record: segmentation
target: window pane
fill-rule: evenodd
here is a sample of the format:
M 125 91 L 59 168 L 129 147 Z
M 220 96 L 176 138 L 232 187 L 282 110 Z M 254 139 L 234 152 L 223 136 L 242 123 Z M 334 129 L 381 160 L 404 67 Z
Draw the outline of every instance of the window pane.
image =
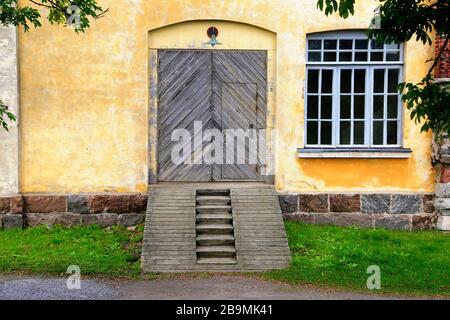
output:
M 330 121 L 322 121 L 321 124 L 321 144 L 324 145 L 330 145 L 332 142 L 332 133 L 331 135 L 332 130 L 332 126 Z
M 324 52 L 324 61 L 328 62 L 332 62 L 336 61 L 336 52 Z
M 362 39 L 357 39 L 359 40 L 355 40 L 355 48 L 358 49 L 367 49 L 368 47 L 368 40 Z
M 309 70 L 308 73 L 308 93 L 318 93 L 318 88 L 319 74 L 319 70 Z
M 371 49 L 383 49 L 384 45 L 384 44 L 375 40 L 371 40 Z
M 332 117 L 332 97 L 330 96 L 322 96 L 321 101 L 321 119 L 331 119 Z
M 341 39 L 339 43 L 340 50 L 341 49 L 350 49 L 350 51 L 353 47 L 353 40 L 351 39 Z
M 307 144 L 318 144 L 318 122 L 316 121 L 308 121 L 307 124 Z
M 341 144 L 345 145 L 350 144 L 350 138 L 351 122 L 349 121 L 341 121 L 340 126 L 340 144 Z
M 359 95 L 355 96 L 354 97 L 354 119 L 364 119 L 365 117 L 365 96 Z
M 347 95 L 342 95 L 340 98 L 340 118 L 343 119 L 350 119 L 351 117 L 351 96 Z
M 354 124 L 354 144 L 364 144 L 364 122 L 362 121 L 355 121 Z
M 383 52 L 371 52 L 371 61 L 383 61 Z
M 365 69 L 356 69 L 354 72 L 354 93 L 364 93 L 365 91 Z
M 383 122 L 381 121 L 374 121 L 373 124 L 373 144 L 378 145 L 383 145 Z
M 340 88 L 340 92 L 343 93 L 350 93 L 351 91 L 351 86 L 352 70 L 341 70 Z
M 309 52 L 308 55 L 308 61 L 313 62 L 321 62 L 321 52 Z
M 309 40 L 308 43 L 308 48 L 309 50 L 313 49 L 316 50 L 320 50 L 322 47 L 322 41 L 320 40 Z
M 390 95 L 392 96 L 388 96 L 388 104 L 387 108 L 388 118 L 393 119 L 397 119 L 398 117 L 398 96 L 396 95 Z
M 378 70 L 374 70 L 374 92 L 377 93 L 384 93 L 384 78 L 385 70 L 383 69 L 376 69 Z
M 355 61 L 367 61 L 368 57 L 368 56 L 367 52 L 355 52 Z
M 400 61 L 400 52 L 387 52 L 386 55 L 386 61 Z
M 398 44 L 393 43 L 391 44 L 386 44 L 384 45 L 386 49 L 399 49 L 400 47 L 400 45 Z
M 388 121 L 387 124 L 387 144 L 397 144 L 397 121 Z
M 373 118 L 376 119 L 383 119 L 384 117 L 384 96 L 376 95 L 373 98 Z
M 333 74 L 333 70 L 322 70 L 322 93 L 332 93 L 332 88 Z
M 399 70 L 397 69 L 389 69 L 388 74 L 388 92 L 391 93 L 396 93 L 398 92 L 399 74 Z
M 339 61 L 352 61 L 352 52 L 340 52 L 339 55 Z
M 307 105 L 307 118 L 310 119 L 318 119 L 318 96 L 314 96 L 308 95 Z
M 324 40 L 324 48 L 327 49 L 336 49 L 337 47 L 337 40 Z

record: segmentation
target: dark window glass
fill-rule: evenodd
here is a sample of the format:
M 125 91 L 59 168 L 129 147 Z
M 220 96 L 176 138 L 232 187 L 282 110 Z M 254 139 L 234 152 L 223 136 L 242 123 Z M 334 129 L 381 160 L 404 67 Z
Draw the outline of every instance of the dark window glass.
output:
M 377 93 L 384 93 L 384 78 L 385 70 L 383 69 L 376 69 L 378 70 L 374 70 L 374 92 Z
M 324 52 L 324 61 L 327 62 L 332 62 L 336 61 L 336 52 Z
M 382 49 L 384 48 L 384 44 L 375 40 L 371 40 L 371 49 Z
M 339 48 L 342 49 L 350 49 L 350 51 L 353 47 L 353 40 L 351 39 L 341 39 L 339 42 Z
M 321 99 L 321 119 L 331 119 L 332 117 L 332 96 L 322 96 Z
M 308 97 L 307 104 L 308 104 L 307 109 L 307 115 L 308 119 L 318 119 L 318 96 L 313 96 L 309 95 Z
M 383 61 L 383 52 L 371 52 L 371 61 Z
M 398 115 L 398 96 L 396 95 L 392 95 L 388 96 L 388 104 L 387 108 L 388 118 L 393 119 L 397 119 Z
M 313 62 L 321 62 L 321 52 L 309 52 L 308 55 L 308 61 Z
M 374 121 L 373 124 L 373 144 L 378 145 L 383 145 L 383 122 L 381 121 Z
M 368 57 L 368 56 L 367 52 L 355 52 L 355 61 L 359 61 L 357 62 L 363 61 L 367 61 Z
M 386 55 L 386 61 L 400 61 L 400 52 L 387 52 Z
M 324 40 L 324 49 L 337 49 L 337 40 Z
M 341 121 L 340 126 L 340 144 L 341 144 L 345 145 L 350 144 L 350 138 L 351 138 L 350 134 L 351 126 L 351 122 L 349 121 Z
M 319 72 L 319 70 L 309 70 L 308 73 L 308 93 L 318 93 Z
M 359 95 L 355 96 L 354 97 L 354 118 L 357 119 L 364 119 L 365 117 L 365 96 Z
M 308 121 L 307 124 L 307 144 L 312 144 L 310 145 L 318 144 L 318 122 L 316 121 Z
M 332 93 L 333 74 L 333 70 L 322 70 L 322 93 Z
M 373 98 L 373 118 L 376 119 L 383 119 L 384 117 L 384 96 L 376 95 Z
M 351 117 L 351 96 L 347 95 L 342 95 L 340 98 L 340 118 L 343 119 L 350 119 Z
M 339 61 L 352 61 L 352 52 L 340 52 L 339 55 Z
M 397 69 L 389 69 L 388 74 L 388 92 L 391 93 L 396 93 L 398 92 L 399 76 L 399 70 Z
M 350 93 L 351 91 L 351 86 L 352 70 L 341 70 L 340 88 L 340 92 L 343 93 Z
M 388 121 L 387 124 L 387 144 L 397 144 L 397 121 Z
M 320 40 L 309 40 L 308 43 L 308 49 L 313 50 L 321 50 L 322 48 L 322 41 Z
M 354 124 L 354 139 L 353 143 L 356 144 L 364 144 L 364 139 L 365 135 L 364 130 L 364 122 L 362 121 L 355 121 Z
M 356 69 L 354 72 L 354 93 L 365 93 L 365 78 L 366 70 L 364 69 Z
M 367 49 L 368 47 L 368 40 L 362 39 L 357 39 L 359 40 L 355 40 L 355 49 Z
M 326 145 L 330 145 L 332 142 L 332 125 L 330 121 L 322 121 L 321 124 L 321 144 Z

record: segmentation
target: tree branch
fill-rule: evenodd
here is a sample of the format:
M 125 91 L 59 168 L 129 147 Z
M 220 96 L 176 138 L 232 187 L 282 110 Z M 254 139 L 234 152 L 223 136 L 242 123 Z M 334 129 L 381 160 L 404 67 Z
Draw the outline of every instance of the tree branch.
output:
M 33 0 L 28 0 L 31 2 L 36 5 L 51 9 L 52 7 L 53 6 L 46 5 Z

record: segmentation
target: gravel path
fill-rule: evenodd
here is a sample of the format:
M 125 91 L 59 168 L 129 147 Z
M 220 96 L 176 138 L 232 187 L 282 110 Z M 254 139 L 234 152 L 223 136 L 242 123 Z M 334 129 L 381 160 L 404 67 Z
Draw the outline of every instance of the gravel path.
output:
M 66 279 L 40 279 L 34 278 L 32 279 L 20 279 L 0 281 L 0 300 L 81 300 L 116 299 L 119 295 L 118 291 L 107 284 L 96 281 L 88 280 L 82 281 L 82 290 L 68 290 L 66 284 Z
M 60 278 L 24 278 L 16 276 L 0 276 L 0 300 L 8 300 L 31 299 L 40 300 L 44 299 L 53 300 L 77 300 L 84 299 L 88 300 L 135 299 L 174 299 L 178 300 L 191 299 L 200 300 L 261 299 L 274 300 L 278 299 L 293 300 L 300 299 L 305 300 L 312 299 L 316 300 L 327 299 L 401 299 L 406 297 L 398 297 L 356 293 L 306 287 L 296 287 L 278 284 L 257 279 L 239 276 L 213 276 L 206 278 L 194 278 L 162 280 L 128 281 L 81 280 L 81 290 L 68 290 L 66 284 L 66 279 Z

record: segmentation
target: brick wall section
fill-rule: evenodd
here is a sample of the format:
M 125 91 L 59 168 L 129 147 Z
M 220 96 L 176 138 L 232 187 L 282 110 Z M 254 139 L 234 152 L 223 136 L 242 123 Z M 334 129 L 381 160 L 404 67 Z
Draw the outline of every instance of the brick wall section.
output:
M 432 194 L 292 194 L 288 195 L 280 195 L 280 204 L 285 218 L 289 220 L 301 221 L 306 223 L 325 224 L 330 224 L 342 226 L 349 226 L 354 225 L 367 228 L 380 227 L 391 229 L 410 230 L 421 230 L 434 228 L 436 224 L 436 220 L 435 209 L 432 202 L 434 198 Z
M 450 78 L 450 43 L 449 43 L 442 56 L 436 69 L 435 76 L 437 78 Z M 443 45 L 445 40 L 440 37 L 441 36 L 437 35 L 435 41 L 435 50 L 436 54 L 440 51 Z

